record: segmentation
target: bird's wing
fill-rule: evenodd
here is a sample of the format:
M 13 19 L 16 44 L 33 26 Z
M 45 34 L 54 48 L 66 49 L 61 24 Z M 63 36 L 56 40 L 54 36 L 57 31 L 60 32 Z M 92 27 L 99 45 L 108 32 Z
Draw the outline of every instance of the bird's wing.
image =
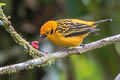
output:
M 98 29 L 88 26 L 90 25 L 78 23 L 74 23 L 70 21 L 64 22 L 66 21 L 63 22 L 62 20 L 62 24 L 60 21 L 58 24 L 58 26 L 56 30 L 63 34 L 65 36 L 63 37 L 68 37 L 79 36 L 87 33 L 94 32 Z

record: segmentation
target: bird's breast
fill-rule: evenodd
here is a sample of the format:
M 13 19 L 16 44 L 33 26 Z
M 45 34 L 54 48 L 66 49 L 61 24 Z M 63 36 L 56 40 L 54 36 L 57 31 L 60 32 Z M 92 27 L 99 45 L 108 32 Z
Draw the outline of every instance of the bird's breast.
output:
M 47 37 L 50 41 L 57 45 L 58 45 L 66 47 L 73 47 L 78 46 L 82 43 L 84 38 L 82 38 L 86 36 L 87 35 L 77 36 L 69 37 L 65 38 L 61 33 L 54 33 L 56 34 L 48 35 Z

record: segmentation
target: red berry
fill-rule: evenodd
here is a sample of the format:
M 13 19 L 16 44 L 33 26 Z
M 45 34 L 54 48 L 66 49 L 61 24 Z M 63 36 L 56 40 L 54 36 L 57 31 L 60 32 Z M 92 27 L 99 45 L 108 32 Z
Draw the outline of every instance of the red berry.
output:
M 48 54 L 48 52 L 45 52 L 45 54 Z
M 40 43 L 38 41 L 34 41 L 31 43 L 32 47 L 33 47 L 37 49 L 39 48 L 38 44 Z

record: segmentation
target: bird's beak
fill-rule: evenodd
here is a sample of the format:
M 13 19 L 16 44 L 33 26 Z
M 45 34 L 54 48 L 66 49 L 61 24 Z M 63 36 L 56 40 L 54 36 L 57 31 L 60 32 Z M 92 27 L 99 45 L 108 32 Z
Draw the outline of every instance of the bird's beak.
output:
M 42 40 L 47 36 L 45 34 L 40 34 L 40 39 Z

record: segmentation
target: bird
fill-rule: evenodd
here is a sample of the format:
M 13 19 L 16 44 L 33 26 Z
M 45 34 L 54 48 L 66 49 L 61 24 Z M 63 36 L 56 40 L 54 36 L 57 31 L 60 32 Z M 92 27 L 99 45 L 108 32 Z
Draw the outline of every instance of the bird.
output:
M 96 26 L 105 22 L 112 22 L 112 19 L 107 19 L 96 21 L 86 21 L 78 19 L 60 19 L 58 20 L 52 20 L 48 21 L 41 26 L 40 31 L 40 38 L 43 40 L 45 38 L 49 39 L 50 41 L 59 46 L 68 47 L 74 47 L 82 45 L 84 40 L 89 34 L 94 33 L 100 29 L 96 28 Z

